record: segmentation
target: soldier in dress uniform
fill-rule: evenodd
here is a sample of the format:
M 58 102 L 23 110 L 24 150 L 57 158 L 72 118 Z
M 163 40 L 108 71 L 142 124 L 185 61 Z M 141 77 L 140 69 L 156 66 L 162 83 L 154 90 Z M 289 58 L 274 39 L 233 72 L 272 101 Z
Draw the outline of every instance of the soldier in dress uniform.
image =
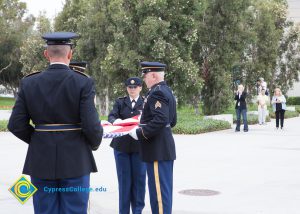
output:
M 71 187 L 76 188 L 89 188 L 90 184 L 90 172 L 97 172 L 97 168 L 95 162 L 92 151 L 97 149 L 101 143 L 103 131 L 94 103 L 95 90 L 93 80 L 88 76 L 82 72 L 74 71 L 69 68 L 69 63 L 72 57 L 72 46 L 71 39 L 77 38 L 78 34 L 67 32 L 57 32 L 53 33 L 48 33 L 43 36 L 47 43 L 47 47 L 44 54 L 50 63 L 49 67 L 44 71 L 31 74 L 21 80 L 18 96 L 9 121 L 8 128 L 15 136 L 28 144 L 28 149 L 24 167 L 23 173 L 31 176 L 31 182 L 39 189 L 33 196 L 34 212 L 37 214 L 86 214 L 88 205 L 89 192 L 72 192 Z M 57 191 L 52 193 L 47 192 L 45 187 L 52 188 L 56 188 Z M 62 188 L 66 188 L 61 192 L 58 190 Z
M 128 134 L 140 142 L 141 150 L 140 154 L 143 161 L 147 163 L 148 186 L 149 188 L 151 208 L 153 214 L 171 214 L 172 212 L 173 171 L 173 163 L 176 158 L 175 145 L 171 130 L 176 124 L 177 119 L 176 108 L 176 101 L 171 89 L 169 88 L 164 80 L 164 73 L 166 65 L 158 62 L 142 62 L 141 67 L 143 75 L 143 79 L 149 90 L 144 102 L 144 107 L 141 118 L 140 127 Z
M 87 67 L 87 62 L 82 61 L 84 62 L 71 61 L 69 65 L 69 66 L 72 70 L 81 72 L 85 72 L 85 71 Z
M 133 214 L 141 214 L 144 207 L 146 174 L 146 164 L 142 162 L 139 156 L 139 145 L 133 138 L 126 134 L 125 136 L 114 138 L 111 143 L 111 147 L 114 148 L 114 153 L 118 178 L 119 190 L 119 214 L 130 214 L 130 205 Z M 140 95 L 142 88 L 142 79 L 135 77 L 131 77 L 126 80 L 125 85 L 127 89 L 128 96 L 123 97 L 116 99 L 113 108 L 108 117 L 108 122 L 115 123 L 120 121 L 140 114 L 143 108 L 144 99 Z

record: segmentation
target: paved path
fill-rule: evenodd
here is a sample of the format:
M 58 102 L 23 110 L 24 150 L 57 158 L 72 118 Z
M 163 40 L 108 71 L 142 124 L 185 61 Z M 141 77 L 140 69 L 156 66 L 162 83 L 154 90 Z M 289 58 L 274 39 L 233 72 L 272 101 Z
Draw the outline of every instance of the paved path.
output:
M 248 133 L 236 133 L 232 130 L 228 130 L 200 135 L 175 135 L 177 147 L 177 157 L 174 170 L 174 197 L 173 214 L 300 214 L 300 117 L 286 120 L 286 127 L 284 131 L 274 129 L 274 121 L 265 126 L 253 125 Z M 29 214 L 33 212 L 31 199 L 23 206 L 6 190 L 20 177 L 27 148 L 26 144 L 19 141 L 9 133 L 0 133 L 1 148 L 0 153 L 1 160 L 0 165 L 0 214 Z M 95 152 L 99 173 L 93 174 L 91 180 L 91 187 L 107 187 L 107 192 L 97 193 L 93 192 L 90 196 L 90 214 L 116 214 L 118 207 L 117 183 L 113 153 L 108 140 L 104 140 L 99 151 Z M 221 192 L 214 196 L 188 196 L 177 193 L 186 189 L 207 189 Z M 147 194 L 145 214 L 150 214 L 149 199 Z
M 0 110 L 0 120 L 8 120 L 9 119 L 11 114 L 11 110 Z

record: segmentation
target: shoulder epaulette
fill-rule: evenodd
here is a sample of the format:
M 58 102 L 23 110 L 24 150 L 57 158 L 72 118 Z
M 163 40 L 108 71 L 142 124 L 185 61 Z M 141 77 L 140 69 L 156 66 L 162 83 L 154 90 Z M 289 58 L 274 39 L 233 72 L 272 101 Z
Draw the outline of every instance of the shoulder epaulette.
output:
M 152 90 L 155 91 L 160 90 L 161 86 L 162 85 L 158 85 Z
M 27 75 L 22 78 L 24 78 L 37 74 L 42 72 L 40 71 L 36 71 L 38 72 L 34 72 Z
M 128 96 L 123 96 L 125 97 L 118 97 L 118 99 L 124 99 Z
M 82 75 L 83 75 L 87 77 L 91 77 L 85 73 L 74 69 L 73 71 Z

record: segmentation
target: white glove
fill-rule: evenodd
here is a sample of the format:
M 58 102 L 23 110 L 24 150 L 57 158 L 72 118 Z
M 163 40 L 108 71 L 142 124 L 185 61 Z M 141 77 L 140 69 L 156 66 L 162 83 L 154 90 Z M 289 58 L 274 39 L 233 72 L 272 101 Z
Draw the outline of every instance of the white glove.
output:
M 136 128 L 135 128 L 128 133 L 133 139 L 138 140 L 138 137 L 136 131 L 138 128 L 137 126 Z
M 123 120 L 119 118 L 117 119 L 113 122 L 113 125 L 122 121 Z

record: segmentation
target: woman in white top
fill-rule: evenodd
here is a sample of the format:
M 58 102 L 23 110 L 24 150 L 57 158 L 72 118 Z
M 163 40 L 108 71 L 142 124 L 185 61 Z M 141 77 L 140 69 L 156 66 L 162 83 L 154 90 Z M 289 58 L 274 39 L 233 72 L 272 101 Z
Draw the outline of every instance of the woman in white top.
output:
M 265 89 L 262 89 L 260 93 L 257 98 L 258 108 L 258 115 L 259 123 L 260 125 L 265 124 L 266 124 L 267 107 L 268 104 L 269 106 L 270 100 L 269 102 L 269 98 L 266 94 L 265 96 Z
M 276 127 L 278 130 L 279 126 L 279 119 L 280 121 L 281 129 L 283 129 L 284 119 L 284 115 L 286 108 L 286 100 L 285 96 L 284 96 L 279 88 L 276 88 L 274 91 L 274 95 L 272 99 L 273 112 L 274 110 L 276 117 Z

